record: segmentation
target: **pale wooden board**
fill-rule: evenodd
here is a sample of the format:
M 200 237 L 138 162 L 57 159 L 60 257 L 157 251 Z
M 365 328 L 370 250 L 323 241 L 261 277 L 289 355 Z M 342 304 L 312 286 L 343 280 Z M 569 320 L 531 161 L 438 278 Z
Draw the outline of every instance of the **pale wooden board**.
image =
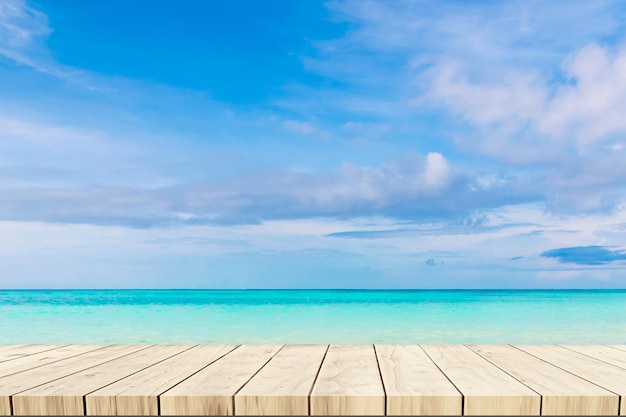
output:
M 260 372 L 251 379 L 235 396 L 235 415 L 309 415 L 309 395 L 327 349 L 328 345 L 287 345 L 263 367 Z
M 464 345 L 423 345 L 422 348 L 462 394 L 464 398 L 464 415 L 540 415 L 540 396 L 535 392 L 482 357 Z
M 14 415 L 85 415 L 83 397 L 92 392 L 184 351 L 193 346 L 187 345 L 156 345 L 130 354 L 53 381 L 17 394 L 12 397 Z M 54 399 L 63 397 L 62 403 Z
M 158 415 L 158 396 L 202 369 L 234 349 L 237 345 L 200 345 L 190 349 L 96 391 L 86 396 L 87 415 Z
M 386 404 L 386 415 L 462 415 L 462 396 L 454 386 L 418 345 L 374 345 L 377 355 L 387 399 Z
M 30 355 L 59 348 L 66 345 L 39 345 L 34 344 L 30 345 L 4 345 L 0 351 L 0 362 L 3 362 L 18 359 Z
M 103 363 L 138 350 L 146 348 L 146 346 L 133 346 L 113 345 L 89 352 L 73 357 L 14 374 L 0 379 L 0 415 L 10 415 L 10 396 L 29 389 Z
M 613 347 L 613 348 L 626 351 L 626 344 L 608 344 L 607 346 Z
M 564 348 L 560 346 L 548 345 L 516 345 L 516 347 L 589 381 L 621 396 L 622 397 L 621 404 L 620 415 L 626 415 L 626 403 L 623 398 L 626 396 L 626 370 L 579 353 Z
M 74 356 L 104 347 L 100 345 L 69 345 L 55 349 L 20 357 L 10 361 L 0 362 L 0 377 L 4 377 L 12 374 L 34 368 Z
M 626 352 L 610 346 L 600 345 L 560 345 L 563 347 L 583 354 L 613 365 L 626 369 Z
M 542 396 L 541 415 L 617 415 L 619 407 L 619 396 L 547 362 L 509 345 L 470 345 L 469 347 L 494 364 L 520 381 Z
M 18 348 L 20 348 L 27 345 L 19 344 L 0 344 L 0 360 L 3 360 L 3 354 L 8 351 Z
M 244 345 L 237 348 L 223 357 L 166 392 L 159 396 L 161 415 L 233 415 L 233 397 L 240 388 L 249 380 L 281 349 L 283 345 Z
M 385 415 L 385 395 L 373 345 L 331 345 L 324 360 L 310 397 L 310 407 L 311 415 Z

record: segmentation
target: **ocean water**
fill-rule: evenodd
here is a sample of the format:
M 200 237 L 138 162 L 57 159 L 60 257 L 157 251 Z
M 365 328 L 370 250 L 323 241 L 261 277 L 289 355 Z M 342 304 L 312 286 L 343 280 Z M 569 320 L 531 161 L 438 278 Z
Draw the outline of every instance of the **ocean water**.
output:
M 626 290 L 409 290 L 403 291 L 351 290 L 22 290 L 1 290 L 0 295 L 0 344 L 13 343 L 329 343 L 339 344 L 394 343 L 626 343 Z

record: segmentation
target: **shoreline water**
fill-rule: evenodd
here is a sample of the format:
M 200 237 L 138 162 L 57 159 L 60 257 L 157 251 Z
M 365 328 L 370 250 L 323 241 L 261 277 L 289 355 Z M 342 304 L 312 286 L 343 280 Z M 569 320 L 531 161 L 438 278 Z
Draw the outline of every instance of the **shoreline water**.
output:
M 626 290 L 321 290 L 178 290 L 132 290 L 0 290 L 0 319 L 5 325 L 0 338 L 0 344 L 13 343 L 324 343 L 347 344 L 389 343 L 423 344 L 428 343 L 540 343 L 626 343 Z

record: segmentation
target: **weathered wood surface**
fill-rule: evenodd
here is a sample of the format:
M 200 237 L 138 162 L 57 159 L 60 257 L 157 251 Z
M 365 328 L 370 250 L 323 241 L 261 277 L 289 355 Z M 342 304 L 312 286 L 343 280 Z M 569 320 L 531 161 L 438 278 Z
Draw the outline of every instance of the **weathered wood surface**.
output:
M 464 396 L 464 415 L 540 415 L 540 396 L 529 388 L 464 345 L 424 345 L 424 350 L 429 356 Z
M 462 396 L 450 381 L 429 358 L 419 345 L 376 345 L 375 347 L 386 394 L 386 415 L 462 415 Z
M 164 393 L 160 397 L 161 415 L 234 415 L 234 404 L 233 397 L 282 347 L 282 345 L 245 345 L 237 348 L 225 356 Z
M 37 353 L 53 350 L 61 347 L 64 345 L 4 345 L 0 347 L 0 362 L 8 361 L 27 356 Z
M 95 390 L 124 378 L 190 348 L 190 346 L 161 345 L 163 346 L 151 346 L 146 348 L 64 377 L 25 391 L 13 396 L 14 415 L 85 415 L 84 397 Z M 57 400 L 62 397 L 62 401 Z
M 0 375 L 5 376 L 31 369 L 84 353 L 102 348 L 102 346 L 92 345 L 69 345 L 54 349 L 19 357 L 8 361 L 0 362 Z
M 145 346 L 117 345 L 108 346 L 67 359 L 17 373 L 5 376 L 0 376 L 0 415 L 11 415 L 12 409 L 11 403 L 16 395 L 27 390 L 81 371 L 98 365 L 138 350 L 146 348 Z
M 494 345 L 471 345 L 470 348 L 542 396 L 541 415 L 617 415 L 619 406 L 619 396 L 588 381 L 512 346 Z
M 626 369 L 620 368 L 589 356 L 557 346 L 543 345 L 519 345 L 517 348 L 546 361 L 584 379 L 616 394 L 623 398 L 626 394 Z M 620 415 L 626 415 L 626 401 L 621 400 L 621 404 Z
M 263 367 L 235 396 L 235 414 L 248 415 L 309 415 L 309 396 L 328 347 L 320 345 L 287 345 Z
M 0 415 L 455 415 L 626 415 L 626 345 L 321 345 L 158 345 L 154 346 L 138 345 L 0 345 Z
M 564 345 L 565 348 L 575 351 L 602 361 L 622 368 L 626 369 L 626 351 L 611 346 L 597 345 Z
M 87 415 L 158 415 L 158 396 L 201 370 L 234 349 L 236 345 L 204 345 L 194 347 L 134 374 L 93 392 L 86 396 L 86 407 Z
M 346 345 L 344 346 L 330 346 L 323 362 L 317 379 L 311 393 L 310 406 L 311 415 L 385 415 L 385 396 L 374 347 L 370 345 Z

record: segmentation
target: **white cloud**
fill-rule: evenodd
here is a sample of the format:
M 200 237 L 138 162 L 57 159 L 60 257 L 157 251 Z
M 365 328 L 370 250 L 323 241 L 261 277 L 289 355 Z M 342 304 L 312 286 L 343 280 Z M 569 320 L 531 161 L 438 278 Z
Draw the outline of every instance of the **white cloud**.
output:
M 430 152 L 426 158 L 426 165 L 424 177 L 426 184 L 434 189 L 440 189 L 446 186 L 451 178 L 452 172 L 449 163 L 442 154 L 435 152 Z
M 555 94 L 545 105 L 545 114 L 538 117 L 536 122 L 540 131 L 559 138 L 572 137 L 582 146 L 598 141 L 610 139 L 612 135 L 626 133 L 626 63 L 626 46 L 613 51 L 594 43 L 583 48 L 574 55 L 570 63 L 564 64 L 564 71 L 569 83 L 559 86 Z
M 139 227 L 204 223 L 224 223 L 239 224 L 270 219 L 303 218 L 322 216 L 345 216 L 349 218 L 365 215 L 380 215 L 387 212 L 402 218 L 414 216 L 445 217 L 462 215 L 473 207 L 481 206 L 481 201 L 467 201 L 475 196 L 482 198 L 491 190 L 470 190 L 467 186 L 469 179 L 457 176 L 443 155 L 439 153 L 420 154 L 411 153 L 402 158 L 389 160 L 379 166 L 364 166 L 345 162 L 333 173 L 310 173 L 282 171 L 269 173 L 254 172 L 244 176 L 227 180 L 154 188 L 117 184 L 106 186 L 95 186 L 87 179 L 87 186 L 66 184 L 45 186 L 41 180 L 33 183 L 7 184 L 0 194 L 0 216 L 6 219 L 73 223 L 126 225 Z M 491 205 L 500 198 L 495 196 L 486 201 Z
M 431 70 L 432 87 L 429 93 L 430 98 L 440 102 L 472 124 L 489 129 L 486 134 L 498 134 L 500 142 L 522 145 L 525 135 L 534 136 L 541 139 L 534 142 L 535 146 L 550 148 L 553 142 L 559 144 L 559 149 L 568 144 L 580 149 L 613 139 L 613 135 L 626 133 L 626 75 L 626 47 L 613 52 L 607 48 L 593 44 L 580 49 L 563 68 L 564 81 L 552 81 L 534 71 L 529 73 L 516 71 L 489 82 L 470 81 L 471 74 L 459 64 L 443 63 Z M 504 149 L 487 147 L 482 149 L 500 156 Z M 508 152 L 515 153 L 517 147 L 509 147 Z

